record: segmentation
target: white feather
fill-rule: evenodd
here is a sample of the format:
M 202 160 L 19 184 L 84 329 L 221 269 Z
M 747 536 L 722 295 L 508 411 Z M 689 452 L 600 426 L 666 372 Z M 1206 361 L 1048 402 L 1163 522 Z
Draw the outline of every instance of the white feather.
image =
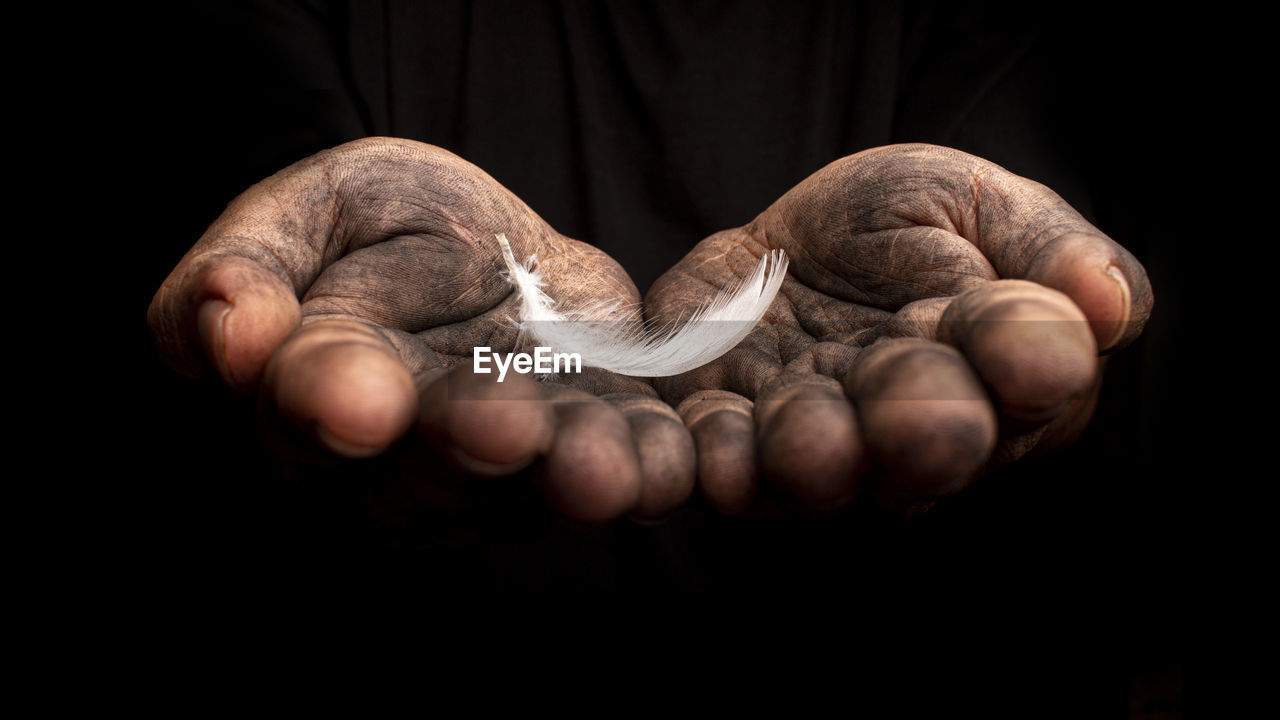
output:
M 697 310 L 684 325 L 655 328 L 645 325 L 638 310 L 622 313 L 625 319 L 618 321 L 619 306 L 604 303 L 582 308 L 562 308 L 546 292 L 534 255 L 524 267 L 517 262 L 505 234 L 497 236 L 512 281 L 520 295 L 520 317 L 516 319 L 521 332 L 527 334 L 537 346 L 551 347 L 554 352 L 579 353 L 583 364 L 637 377 L 662 377 L 686 372 L 711 362 L 731 350 L 756 326 L 775 298 L 785 278 L 788 261 L 784 252 L 776 250 L 761 258 L 749 277 L 723 290 L 709 304 Z

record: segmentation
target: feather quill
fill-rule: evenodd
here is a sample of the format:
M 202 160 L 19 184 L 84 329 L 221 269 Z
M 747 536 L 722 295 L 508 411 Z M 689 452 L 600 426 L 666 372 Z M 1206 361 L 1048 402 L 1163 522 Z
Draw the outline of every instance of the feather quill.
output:
M 644 322 L 638 309 L 631 311 L 618 321 L 619 306 L 603 304 L 580 308 L 564 308 L 546 293 L 535 255 L 524 266 L 517 262 L 506 235 L 496 235 L 510 276 L 520 296 L 520 317 L 515 320 L 521 332 L 529 336 L 535 345 L 552 348 L 554 352 L 578 353 L 583 364 L 637 377 L 660 377 L 683 373 L 709 363 L 731 350 L 754 328 L 774 300 L 785 278 L 788 261 L 784 252 L 776 250 L 761 258 L 751 274 L 737 283 L 720 291 L 712 302 L 698 309 L 685 323 L 656 328 Z

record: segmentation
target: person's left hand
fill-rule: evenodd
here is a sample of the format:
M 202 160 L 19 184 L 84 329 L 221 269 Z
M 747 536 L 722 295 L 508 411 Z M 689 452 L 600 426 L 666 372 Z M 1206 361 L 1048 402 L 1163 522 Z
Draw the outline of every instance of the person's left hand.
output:
M 808 508 L 838 505 L 866 490 L 881 504 L 910 508 L 962 489 L 991 467 L 1070 440 L 1090 418 L 1099 383 L 1100 355 L 1124 346 L 1140 333 L 1152 307 L 1152 292 L 1138 260 L 1086 221 L 1051 190 L 981 159 L 952 149 L 920 144 L 876 148 L 836 161 L 795 187 L 749 224 L 708 237 L 653 285 L 646 298 L 646 313 L 658 323 L 675 321 L 751 271 L 762 254 L 782 248 L 790 258 L 789 276 L 762 323 L 734 350 L 700 369 L 654 382 L 664 398 L 680 412 L 696 440 L 699 488 L 713 506 L 730 513 L 758 507 L 759 478 Z

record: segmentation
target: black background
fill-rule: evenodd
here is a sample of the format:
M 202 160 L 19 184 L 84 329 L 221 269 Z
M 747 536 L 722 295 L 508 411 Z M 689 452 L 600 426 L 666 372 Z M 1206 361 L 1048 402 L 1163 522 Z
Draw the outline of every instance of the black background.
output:
M 751 21 L 772 4 L 698 3 L 676 6 L 517 4 L 519 10 L 437 3 L 429 13 L 395 3 L 268 4 L 265 13 L 251 3 L 160 11 L 135 30 L 136 136 L 127 157 L 151 181 L 123 280 L 133 408 L 121 464 L 132 470 L 127 528 L 140 563 L 186 583 L 216 577 L 233 583 L 282 568 L 333 562 L 392 562 L 424 585 L 514 594 L 616 592 L 645 597 L 683 597 L 686 590 L 714 594 L 774 625 L 794 618 L 776 607 L 821 598 L 824 609 L 883 629 L 989 625 L 1024 626 L 1057 662 L 1051 670 L 1015 672 L 1047 705 L 1096 710 L 1087 717 L 1120 717 L 1175 708 L 1185 630 L 1183 482 L 1200 470 L 1187 442 L 1194 401 L 1177 381 L 1190 335 L 1185 326 L 1186 255 L 1194 230 L 1184 219 L 1196 196 L 1178 170 L 1200 143 L 1180 111 L 1204 90 L 1185 24 L 1145 10 L 972 4 L 813 4 L 782 14 L 795 24 Z M 597 530 L 563 530 L 533 543 L 496 532 L 467 547 L 420 547 L 280 485 L 253 438 L 252 401 L 176 376 L 154 357 L 144 319 L 149 298 L 169 270 L 232 196 L 265 175 L 316 150 L 366 134 L 394 134 L 443 144 L 497 177 L 563 233 L 604 246 L 631 271 L 641 290 L 702 236 L 744 222 L 804 176 L 842 155 L 886 142 L 927 141 L 966 149 L 1051 186 L 1145 263 L 1155 288 L 1155 313 L 1142 339 L 1112 359 L 1096 420 L 1078 447 L 998 473 L 905 526 L 856 506 L 832 516 L 764 526 L 708 513 L 695 502 L 662 526 L 621 523 Z M 710 70 L 661 100 L 643 90 L 687 65 Z M 413 78 L 390 81 L 377 70 L 397 64 L 419 70 L 435 95 L 415 96 Z M 462 36 L 507 52 L 468 55 Z M 618 39 L 662 36 L 676 38 L 657 48 Z M 598 69 L 598 82 L 571 74 L 585 63 Z M 832 101 L 818 84 L 856 89 Z M 398 47 L 379 59 L 361 48 Z

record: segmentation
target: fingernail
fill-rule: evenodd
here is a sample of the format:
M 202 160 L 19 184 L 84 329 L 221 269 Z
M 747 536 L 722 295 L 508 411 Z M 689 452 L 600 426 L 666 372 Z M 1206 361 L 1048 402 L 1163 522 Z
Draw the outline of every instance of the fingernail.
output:
M 1107 266 L 1106 273 L 1120 288 L 1120 301 L 1121 305 L 1116 315 L 1118 319 L 1115 323 L 1109 339 L 1105 342 L 1100 342 L 1100 350 L 1110 350 L 1123 338 L 1130 318 L 1131 304 L 1130 288 L 1121 270 L 1114 263 Z
M 461 469 L 471 474 L 482 477 L 503 477 L 515 474 L 533 464 L 539 455 L 532 454 L 525 458 L 509 463 L 495 463 L 482 460 L 473 457 L 454 445 L 450 450 L 452 458 Z
M 206 356 L 226 384 L 233 387 L 239 387 L 231 374 L 226 354 L 225 333 L 225 321 L 234 306 L 222 299 L 210 299 L 200 305 L 197 314 L 198 331 L 205 348 Z
M 382 446 L 359 445 L 339 438 L 330 431 L 321 423 L 316 423 L 315 428 L 316 434 L 323 444 L 333 452 L 341 456 L 354 459 L 360 459 L 374 456 L 379 454 L 386 448 Z

